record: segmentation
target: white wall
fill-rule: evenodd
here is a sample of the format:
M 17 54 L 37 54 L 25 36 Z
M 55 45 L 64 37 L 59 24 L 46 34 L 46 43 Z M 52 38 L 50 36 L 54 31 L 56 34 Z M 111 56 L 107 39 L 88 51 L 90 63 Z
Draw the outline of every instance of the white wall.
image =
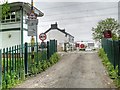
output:
M 0 38 L 1 45 L 0 43 L 0 48 L 4 48 L 9 47 L 16 45 L 19 45 L 21 41 L 21 37 L 20 39 L 21 34 L 20 30 L 13 30 L 11 29 L 14 28 L 20 28 L 20 22 L 14 23 L 16 22 L 11 22 L 13 23 L 2 23 L 1 26 L 2 24 L 1 29 L 3 30 L 4 29 L 8 30 L 6 29 L 10 29 L 12 30 L 7 31 L 2 31 L 0 32 L 0 36 L 1 40 Z M 9 35 L 11 35 L 10 39 L 9 36 Z
M 23 31 L 23 45 L 25 42 L 30 43 L 31 41 L 31 36 L 28 36 L 28 32 L 27 31 Z M 36 41 L 36 37 L 34 37 L 35 39 L 35 43 Z
M 21 36 L 20 38 L 21 35 L 20 30 L 16 30 L 18 31 L 11 31 L 1 32 L 2 36 L 2 40 L 1 38 L 2 42 L 2 48 L 11 47 L 11 46 L 20 45 L 21 41 Z M 8 38 L 9 34 L 11 34 L 11 35 L 10 39 L 9 36 Z
M 64 51 L 65 46 L 64 48 L 64 43 L 68 43 L 66 42 L 70 43 L 66 45 L 66 49 L 68 50 L 72 48 L 73 50 L 74 42 L 73 40 L 72 42 L 72 38 L 74 38 L 69 35 L 68 34 L 66 38 L 65 35 L 65 34 L 56 29 L 53 30 L 51 30 L 46 34 L 47 36 L 47 40 L 52 40 L 53 39 L 57 40 L 58 45 L 60 45 L 63 49 Z
M 58 44 L 61 43 L 67 42 L 67 37 L 66 39 L 65 34 L 57 30 L 51 30 L 46 34 L 47 36 L 47 40 L 53 40 L 53 39 L 57 40 Z
M 12 22 L 14 23 L 10 23 L 2 24 L 2 29 L 6 29 L 15 28 L 20 28 L 21 24 L 18 22 L 16 23 Z
M 11 29 L 14 28 L 20 28 L 21 27 L 21 23 L 5 23 L 7 24 L 2 24 L 1 30 L 2 29 L 10 29 L 12 30 L 7 31 L 4 31 L 0 32 L 0 39 L 1 37 L 0 41 L 1 43 L 0 44 L 0 48 L 4 48 L 13 46 L 18 45 L 22 44 L 21 43 L 21 30 L 13 30 Z M 31 36 L 28 36 L 28 32 L 24 30 L 23 31 L 23 44 L 26 42 L 30 43 L 31 39 Z M 24 23 L 23 26 L 26 30 L 27 28 L 25 24 Z M 7 37 L 10 35 L 8 34 L 11 34 L 11 38 Z

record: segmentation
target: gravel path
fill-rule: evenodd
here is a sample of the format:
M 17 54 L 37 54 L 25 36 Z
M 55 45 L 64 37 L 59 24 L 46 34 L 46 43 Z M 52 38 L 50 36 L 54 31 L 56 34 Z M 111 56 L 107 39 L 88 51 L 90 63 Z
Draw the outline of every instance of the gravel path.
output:
M 107 76 L 106 71 L 99 58 L 96 52 L 74 52 L 70 53 L 67 53 L 61 54 L 62 56 L 61 60 L 56 64 L 51 67 L 44 72 L 40 74 L 35 77 L 31 77 L 31 78 L 23 82 L 23 83 L 16 87 L 17 88 L 110 88 L 110 87 L 114 88 L 114 85 L 112 84 L 112 80 Z

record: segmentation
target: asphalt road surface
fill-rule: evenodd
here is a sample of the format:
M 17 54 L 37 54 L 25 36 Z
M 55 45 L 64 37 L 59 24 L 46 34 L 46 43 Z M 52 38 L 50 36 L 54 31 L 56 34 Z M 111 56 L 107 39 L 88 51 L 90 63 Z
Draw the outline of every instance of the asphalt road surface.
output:
M 40 74 L 34 77 L 32 77 L 25 81 L 23 83 L 16 87 L 17 88 L 113 88 L 115 87 L 112 82 L 112 81 L 108 76 L 104 67 L 101 62 L 100 58 L 98 57 L 97 52 L 74 52 L 70 53 L 70 52 L 68 53 L 61 53 L 61 60 L 59 62 Z

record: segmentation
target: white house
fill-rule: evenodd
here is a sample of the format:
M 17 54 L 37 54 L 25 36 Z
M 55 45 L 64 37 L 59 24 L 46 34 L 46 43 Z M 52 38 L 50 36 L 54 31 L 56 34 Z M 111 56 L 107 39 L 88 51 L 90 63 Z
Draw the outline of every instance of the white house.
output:
M 65 31 L 65 29 L 59 29 L 57 23 L 53 24 L 51 24 L 51 28 L 50 28 L 45 32 L 47 36 L 47 40 L 53 40 L 53 39 L 57 40 L 58 51 L 64 50 L 64 51 L 68 50 L 72 50 L 73 49 L 74 41 L 74 37 Z
M 9 3 L 10 8 L 10 12 L 8 16 L 4 18 L 3 17 L 1 21 L 0 19 L 1 28 L 0 29 L 0 48 L 4 48 L 9 47 L 16 45 L 21 45 L 19 44 L 23 45 L 26 42 L 30 42 L 31 37 L 29 35 L 28 37 L 28 32 L 26 31 L 28 31 L 26 23 L 25 25 L 25 21 L 28 17 L 28 13 L 29 15 L 31 11 L 31 5 L 29 3 L 21 2 L 12 2 L 14 3 Z M 35 15 L 36 13 L 37 17 L 42 17 L 44 15 L 41 11 L 34 7 Z

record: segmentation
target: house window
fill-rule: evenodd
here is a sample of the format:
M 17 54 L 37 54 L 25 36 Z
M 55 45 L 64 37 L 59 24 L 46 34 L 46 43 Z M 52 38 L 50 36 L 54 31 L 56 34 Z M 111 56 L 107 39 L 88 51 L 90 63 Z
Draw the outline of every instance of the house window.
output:
M 8 14 L 5 19 L 6 22 L 10 22 L 10 14 Z
M 15 16 L 16 14 L 16 21 L 20 21 L 20 11 L 16 11 Z
M 5 21 L 5 17 L 2 17 L 2 19 L 1 23 L 4 23 Z
M 11 15 L 11 22 L 15 22 L 15 12 L 12 12 Z
M 2 21 L 0 22 L 4 23 L 9 22 L 13 22 L 20 21 L 20 11 L 14 11 L 10 13 L 8 14 L 10 15 L 3 17 L 2 16 Z
M 10 19 L 10 15 L 9 14 L 6 18 L 6 19 Z
M 5 17 L 2 17 L 2 20 L 5 20 Z

